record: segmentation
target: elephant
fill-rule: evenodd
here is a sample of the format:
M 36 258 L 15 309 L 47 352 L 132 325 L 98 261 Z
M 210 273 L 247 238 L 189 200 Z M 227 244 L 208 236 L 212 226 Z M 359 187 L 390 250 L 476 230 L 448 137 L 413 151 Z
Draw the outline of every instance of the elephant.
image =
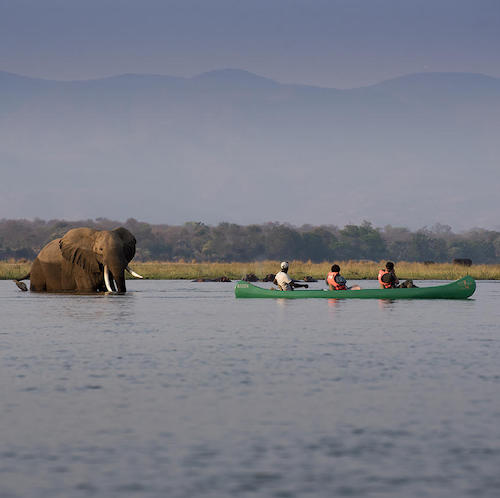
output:
M 106 230 L 100 231 L 83 227 L 69 230 L 62 238 L 53 240 L 44 246 L 34 261 L 28 274 L 16 281 L 30 279 L 30 290 L 38 292 L 99 292 L 104 291 L 126 293 L 125 270 L 137 278 L 144 278 L 130 269 L 128 265 L 135 254 L 136 239 L 127 229 L 120 227 L 110 231 Z

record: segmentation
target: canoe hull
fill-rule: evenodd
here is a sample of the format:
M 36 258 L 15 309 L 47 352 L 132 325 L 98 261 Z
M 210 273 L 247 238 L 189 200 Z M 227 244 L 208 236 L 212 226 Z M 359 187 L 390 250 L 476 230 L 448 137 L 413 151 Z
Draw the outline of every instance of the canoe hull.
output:
M 349 298 L 360 299 L 367 299 L 371 298 L 380 299 L 465 299 L 469 297 L 474 293 L 476 286 L 475 280 L 471 276 L 466 276 L 456 281 L 442 285 L 430 287 L 386 289 L 372 289 L 350 290 L 333 291 L 327 290 L 305 290 L 283 291 L 267 289 L 262 288 L 245 281 L 240 281 L 236 284 L 235 291 L 236 298 L 282 298 L 289 299 L 312 298 L 343 299 Z

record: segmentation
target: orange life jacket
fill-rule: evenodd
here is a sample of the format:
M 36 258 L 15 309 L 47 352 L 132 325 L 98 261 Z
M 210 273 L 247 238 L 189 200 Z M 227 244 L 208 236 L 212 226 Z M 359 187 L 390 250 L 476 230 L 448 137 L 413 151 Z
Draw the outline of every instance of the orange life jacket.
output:
M 378 280 L 382 288 L 391 288 L 393 284 L 384 282 L 382 280 L 383 275 L 390 273 L 386 268 L 380 270 L 378 276 Z
M 335 290 L 345 290 L 347 289 L 345 285 L 337 283 L 334 278 L 340 273 L 338 272 L 329 272 L 327 276 L 327 283 L 332 286 Z

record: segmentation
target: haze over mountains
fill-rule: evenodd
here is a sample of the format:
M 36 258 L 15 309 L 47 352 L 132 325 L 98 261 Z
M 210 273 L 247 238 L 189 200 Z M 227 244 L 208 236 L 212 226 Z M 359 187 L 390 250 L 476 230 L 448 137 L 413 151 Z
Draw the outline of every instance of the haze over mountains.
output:
M 104 217 L 123 220 L 132 217 L 154 223 L 178 224 L 194 219 L 212 224 L 225 220 L 242 224 L 271 221 L 341 225 L 369 220 L 378 226 L 389 224 L 416 228 L 438 222 L 450 224 L 456 231 L 473 227 L 500 228 L 498 195 L 500 184 L 500 80 L 480 74 L 456 73 L 425 73 L 404 76 L 367 87 L 345 90 L 283 84 L 240 70 L 227 69 L 205 73 L 193 78 L 130 74 L 97 80 L 62 82 L 29 78 L 0 71 L 0 162 L 2 171 L 0 218 L 59 218 L 74 219 Z

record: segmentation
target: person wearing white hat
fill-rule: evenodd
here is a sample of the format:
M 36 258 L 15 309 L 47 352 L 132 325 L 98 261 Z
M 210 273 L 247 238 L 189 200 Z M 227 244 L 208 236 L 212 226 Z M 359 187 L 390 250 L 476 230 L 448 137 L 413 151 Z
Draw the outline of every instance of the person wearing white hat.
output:
M 278 286 L 280 290 L 285 291 L 292 291 L 296 287 L 303 287 L 308 288 L 308 284 L 298 284 L 295 280 L 291 279 L 287 272 L 288 272 L 289 266 L 288 262 L 284 261 L 280 264 L 281 272 L 277 273 L 273 282 L 274 284 Z

